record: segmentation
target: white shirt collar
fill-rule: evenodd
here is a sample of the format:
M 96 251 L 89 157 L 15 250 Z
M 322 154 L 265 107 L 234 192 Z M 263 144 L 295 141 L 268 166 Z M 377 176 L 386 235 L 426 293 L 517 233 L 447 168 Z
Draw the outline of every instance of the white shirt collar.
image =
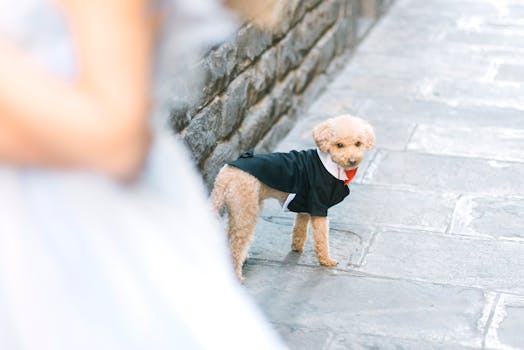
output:
M 345 172 L 345 169 L 341 167 L 336 163 L 334 162 L 328 153 L 323 152 L 319 149 L 317 147 L 317 152 L 320 159 L 323 165 L 330 174 L 336 178 L 340 180 L 344 181 L 348 179 Z

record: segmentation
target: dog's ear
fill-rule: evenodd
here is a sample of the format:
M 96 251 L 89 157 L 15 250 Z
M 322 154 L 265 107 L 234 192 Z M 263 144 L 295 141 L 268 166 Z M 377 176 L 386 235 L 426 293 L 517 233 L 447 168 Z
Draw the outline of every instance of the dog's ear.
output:
M 329 142 L 333 136 L 333 132 L 330 120 L 327 120 L 317 126 L 313 130 L 313 138 L 318 148 L 323 152 L 327 153 L 329 150 Z
M 366 137 L 366 139 L 364 143 L 365 147 L 365 148 L 369 150 L 374 148 L 375 144 L 375 135 L 373 127 L 368 123 L 368 122 L 364 121 L 363 128 L 363 132 Z

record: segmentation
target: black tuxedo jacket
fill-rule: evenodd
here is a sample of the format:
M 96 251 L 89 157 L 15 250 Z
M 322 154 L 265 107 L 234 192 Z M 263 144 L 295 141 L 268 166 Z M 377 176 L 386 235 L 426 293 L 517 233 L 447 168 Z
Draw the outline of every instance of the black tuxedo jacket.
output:
M 288 206 L 288 210 L 299 213 L 308 213 L 314 216 L 327 216 L 329 208 L 341 202 L 350 192 L 348 186 L 344 185 L 344 181 L 338 179 L 329 173 L 322 163 L 315 149 L 301 151 L 292 151 L 288 153 L 253 154 L 252 150 L 245 152 L 240 158 L 228 164 L 249 173 L 268 186 L 283 192 L 297 194 Z

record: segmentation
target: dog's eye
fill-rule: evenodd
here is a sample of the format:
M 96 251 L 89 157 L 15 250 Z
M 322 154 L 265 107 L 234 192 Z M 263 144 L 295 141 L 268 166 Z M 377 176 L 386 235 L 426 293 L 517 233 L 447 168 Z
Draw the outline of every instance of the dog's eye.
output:
M 336 147 L 337 146 L 338 148 L 342 148 L 345 146 L 341 143 L 337 143 Z
M 355 144 L 356 147 L 359 147 L 363 144 L 359 141 L 357 141 Z

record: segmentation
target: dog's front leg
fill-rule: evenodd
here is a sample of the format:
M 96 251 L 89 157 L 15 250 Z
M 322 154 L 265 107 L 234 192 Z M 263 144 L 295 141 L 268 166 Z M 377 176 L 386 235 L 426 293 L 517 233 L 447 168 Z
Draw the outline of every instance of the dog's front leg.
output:
M 328 217 L 311 216 L 312 230 L 313 231 L 314 249 L 318 260 L 321 265 L 326 266 L 335 266 L 337 263 L 337 261 L 331 258 L 329 254 L 328 231 L 329 231 L 328 224 Z
M 307 238 L 307 234 L 308 224 L 310 219 L 310 215 L 305 213 L 297 213 L 296 215 L 292 233 L 292 250 L 298 252 L 302 252 L 304 247 L 305 242 Z

